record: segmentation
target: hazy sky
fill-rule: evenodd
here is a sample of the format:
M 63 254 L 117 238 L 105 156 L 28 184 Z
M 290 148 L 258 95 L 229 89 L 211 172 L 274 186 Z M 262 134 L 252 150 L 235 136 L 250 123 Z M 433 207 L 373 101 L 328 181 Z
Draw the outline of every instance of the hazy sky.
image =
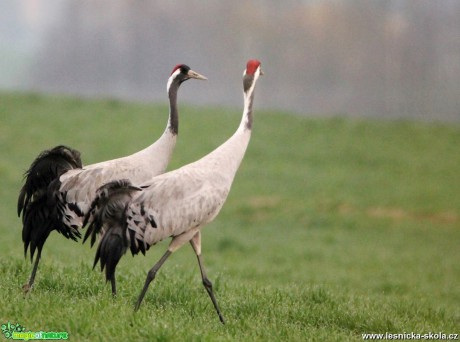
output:
M 460 1 L 403 0 L 283 1 L 268 0 L 223 2 L 197 1 L 144 1 L 18 0 L 3 0 L 0 5 L 0 89 L 23 90 L 126 98 L 153 101 L 166 101 L 165 86 L 172 67 L 178 63 L 185 63 L 208 77 L 209 81 L 199 87 L 190 84 L 181 91 L 181 101 L 203 105 L 241 106 L 241 75 L 248 58 L 260 58 L 265 73 L 264 80 L 258 85 L 257 106 L 315 115 L 347 115 L 452 120 L 460 119 L 460 15 Z

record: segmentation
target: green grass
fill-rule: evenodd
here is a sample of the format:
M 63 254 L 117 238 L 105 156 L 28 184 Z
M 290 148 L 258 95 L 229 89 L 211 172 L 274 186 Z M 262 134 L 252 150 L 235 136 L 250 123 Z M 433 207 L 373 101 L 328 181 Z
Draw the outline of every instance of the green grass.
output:
M 40 151 L 58 144 L 66 144 L 82 151 L 85 164 L 133 153 L 157 139 L 165 128 L 168 106 L 129 103 L 107 100 L 92 101 L 31 95 L 1 94 L 0 99 L 0 233 L 0 323 L 18 323 L 33 331 L 67 331 L 73 341 L 138 340 L 173 341 L 187 340 L 240 341 L 362 340 L 361 333 L 445 332 L 460 333 L 460 125 L 401 121 L 377 121 L 335 118 L 302 118 L 283 113 L 256 110 L 253 137 L 226 204 L 217 219 L 203 230 L 203 254 L 209 277 L 214 282 L 217 298 L 228 324 L 221 325 L 201 282 L 195 257 L 190 247 L 186 245 L 169 259 L 150 288 L 139 312 L 133 314 L 133 307 L 149 269 L 165 251 L 168 242 L 153 247 L 145 257 L 125 255 L 118 269 L 119 296 L 113 300 L 100 272 L 91 270 L 95 250 L 52 234 L 46 245 L 33 292 L 24 299 L 21 288 L 28 278 L 32 266 L 23 256 L 20 221 L 16 216 L 16 202 L 24 171 Z M 181 106 L 180 136 L 170 168 L 193 161 L 210 151 L 234 132 L 240 120 L 240 110 Z

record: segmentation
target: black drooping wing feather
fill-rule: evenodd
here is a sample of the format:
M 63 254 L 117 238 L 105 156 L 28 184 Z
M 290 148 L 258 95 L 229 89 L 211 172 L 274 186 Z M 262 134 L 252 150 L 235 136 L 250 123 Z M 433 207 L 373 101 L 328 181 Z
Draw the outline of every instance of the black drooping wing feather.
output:
M 99 188 L 88 212 L 85 218 L 83 226 L 89 225 L 83 241 L 84 243 L 91 234 L 91 246 L 93 246 L 99 233 L 104 233 L 97 249 L 93 269 L 100 259 L 101 271 L 106 270 L 106 281 L 110 280 L 114 275 L 117 264 L 126 251 L 129 243 L 126 233 L 127 226 L 125 209 L 132 199 L 132 194 L 136 191 L 142 190 L 132 185 L 129 180 L 119 180 L 110 182 Z
M 82 167 L 79 151 L 60 145 L 52 149 L 43 151 L 33 162 L 25 174 L 25 182 L 19 193 L 17 211 L 20 217 L 22 213 L 22 220 L 23 224 L 22 237 L 24 244 L 24 251 L 27 255 L 27 250 L 30 244 L 31 261 L 37 247 L 40 252 L 51 231 L 56 228 L 56 204 L 53 191 L 56 190 L 56 185 L 61 175 L 69 170 Z M 64 231 L 58 230 L 68 238 L 76 239 L 80 233 L 66 230 Z
M 25 181 L 23 186 L 20 191 L 17 208 L 18 216 L 27 209 L 28 205 L 34 196 L 38 196 L 44 193 L 52 181 L 56 179 L 69 169 L 82 168 L 82 163 L 80 157 L 80 152 L 63 145 L 59 145 L 52 149 L 41 152 L 37 158 L 33 162 L 29 168 L 25 173 L 24 177 Z

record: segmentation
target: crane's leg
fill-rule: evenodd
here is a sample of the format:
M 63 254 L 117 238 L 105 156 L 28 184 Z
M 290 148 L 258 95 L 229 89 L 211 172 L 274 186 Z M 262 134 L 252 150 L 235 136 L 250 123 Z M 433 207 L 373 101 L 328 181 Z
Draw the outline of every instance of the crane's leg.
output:
M 173 252 L 169 249 L 168 249 L 158 262 L 154 265 L 152 269 L 148 272 L 146 280 L 144 286 L 135 306 L 135 310 L 136 312 L 139 308 L 146 293 L 150 283 L 155 279 L 156 274 L 163 264 L 172 253 Z
M 134 311 L 137 311 L 141 305 L 142 301 L 149 286 L 155 277 L 158 271 L 171 254 L 178 250 L 182 246 L 187 242 L 191 240 L 194 235 L 199 231 L 198 227 L 190 230 L 180 235 L 174 237 L 169 245 L 168 249 L 164 255 L 161 258 L 152 268 L 147 274 L 147 279 L 145 279 L 145 283 L 141 293 L 134 308 Z
M 25 295 L 31 291 L 34 281 L 37 271 L 39 262 L 41 258 L 41 249 L 39 249 L 37 254 L 36 257 L 31 275 L 29 279 L 28 283 L 24 284 L 22 288 Z
M 193 237 L 190 241 L 191 245 L 194 250 L 197 257 L 202 278 L 202 281 L 205 288 L 211 299 L 217 313 L 221 322 L 221 323 L 225 324 L 225 321 L 214 295 L 211 281 L 208 279 L 204 267 L 201 254 L 201 234 L 199 230 Z

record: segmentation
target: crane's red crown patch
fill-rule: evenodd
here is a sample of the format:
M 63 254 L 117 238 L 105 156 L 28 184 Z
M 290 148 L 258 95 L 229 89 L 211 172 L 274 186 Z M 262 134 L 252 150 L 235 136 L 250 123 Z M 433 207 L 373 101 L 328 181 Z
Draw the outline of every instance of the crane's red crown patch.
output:
M 171 75 L 178 69 L 182 68 L 184 65 L 182 64 L 177 64 L 173 69 L 170 75 Z
M 252 59 L 247 62 L 246 73 L 252 75 L 254 75 L 257 69 L 261 64 L 260 61 L 256 60 L 257 59 Z

